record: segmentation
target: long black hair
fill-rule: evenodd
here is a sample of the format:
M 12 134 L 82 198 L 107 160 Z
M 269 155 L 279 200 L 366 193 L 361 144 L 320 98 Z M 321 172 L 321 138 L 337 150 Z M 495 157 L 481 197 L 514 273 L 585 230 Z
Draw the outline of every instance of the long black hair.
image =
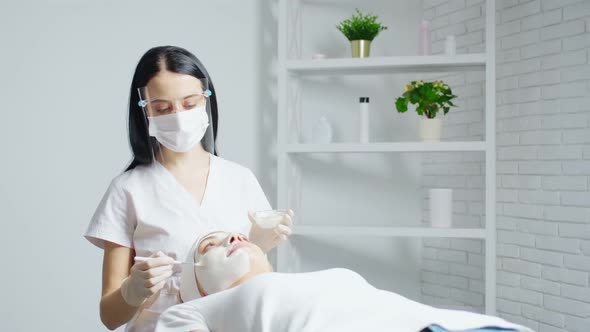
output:
M 134 168 L 139 165 L 148 165 L 153 163 L 155 154 L 159 149 L 159 143 L 155 138 L 149 136 L 147 119 L 144 115 L 142 108 L 138 105 L 139 99 L 138 88 L 146 86 L 151 78 L 157 75 L 160 71 L 165 70 L 177 73 L 190 75 L 199 78 L 207 78 L 208 82 L 208 87 L 212 94 L 209 98 L 213 133 L 213 151 L 208 151 L 217 156 L 215 140 L 217 136 L 218 114 L 216 95 L 214 86 L 210 76 L 201 62 L 197 57 L 185 49 L 174 46 L 158 46 L 150 49 L 142 56 L 135 70 L 130 89 L 129 110 L 129 138 L 131 147 L 133 154 L 133 159 L 126 171 Z

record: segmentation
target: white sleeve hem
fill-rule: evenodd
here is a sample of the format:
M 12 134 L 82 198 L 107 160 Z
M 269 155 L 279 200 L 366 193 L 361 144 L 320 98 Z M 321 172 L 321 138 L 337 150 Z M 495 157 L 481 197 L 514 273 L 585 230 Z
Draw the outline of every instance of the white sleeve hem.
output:
M 84 236 L 87 240 L 99 248 L 104 250 L 105 241 L 111 242 L 129 248 L 133 248 L 132 240 L 131 241 L 120 233 L 115 232 L 111 231 L 107 231 L 102 228 L 96 228 L 88 230 Z

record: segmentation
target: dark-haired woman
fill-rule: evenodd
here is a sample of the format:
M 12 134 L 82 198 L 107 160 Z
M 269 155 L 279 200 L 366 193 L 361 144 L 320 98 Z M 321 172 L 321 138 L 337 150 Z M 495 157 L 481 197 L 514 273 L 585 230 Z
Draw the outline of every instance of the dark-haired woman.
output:
M 204 66 L 193 54 L 179 47 L 166 46 L 149 49 L 139 61 L 131 85 L 129 107 L 129 138 L 133 153 L 133 159 L 127 170 L 112 180 L 89 225 L 85 235 L 88 240 L 104 250 L 100 317 L 105 326 L 111 330 L 127 323 L 126 331 L 153 331 L 160 313 L 170 306 L 180 302 L 179 289 L 180 266 L 173 264 L 174 260 L 183 261 L 195 237 L 212 231 L 223 230 L 248 234 L 252 241 L 268 252 L 291 234 L 292 211 L 273 229 L 261 228 L 253 222 L 249 211 L 270 209 L 270 205 L 254 174 L 247 168 L 217 156 L 216 146 L 218 110 L 214 85 Z M 134 257 L 150 257 L 146 260 L 138 260 Z

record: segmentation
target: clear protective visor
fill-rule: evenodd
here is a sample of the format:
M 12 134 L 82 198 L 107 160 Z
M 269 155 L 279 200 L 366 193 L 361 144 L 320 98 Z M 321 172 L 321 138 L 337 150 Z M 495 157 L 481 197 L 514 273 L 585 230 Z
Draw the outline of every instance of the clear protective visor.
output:
M 215 146 L 211 112 L 211 105 L 209 101 L 212 95 L 207 78 L 199 78 L 192 84 L 184 84 L 171 91 L 163 91 L 155 87 L 146 86 L 138 88 L 139 99 L 137 104 L 142 110 L 147 123 L 149 136 L 157 139 L 158 144 L 153 146 L 153 154 L 162 156 L 161 151 L 161 144 L 169 149 L 178 152 L 186 152 L 192 147 L 197 139 L 201 142 L 205 150 L 213 154 L 215 150 Z M 203 128 L 202 119 L 198 120 L 202 115 L 199 110 L 195 110 L 199 113 L 183 112 L 197 109 L 204 109 L 208 122 L 204 134 L 195 134 Z
M 151 90 L 147 86 L 138 88 L 139 98 L 138 106 L 142 107 L 145 113 L 146 117 L 156 117 L 175 113 L 192 109 L 196 107 L 206 107 L 208 99 L 212 94 L 208 87 L 208 80 L 205 78 L 200 78 L 198 83 L 190 87 L 184 87 L 182 92 L 179 92 L 178 95 L 170 96 L 161 95 L 161 93 Z

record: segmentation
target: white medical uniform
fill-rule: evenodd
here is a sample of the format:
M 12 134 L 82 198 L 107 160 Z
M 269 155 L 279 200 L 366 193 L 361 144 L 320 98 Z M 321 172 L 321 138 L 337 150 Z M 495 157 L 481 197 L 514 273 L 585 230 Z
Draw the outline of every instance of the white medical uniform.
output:
M 184 261 L 195 239 L 207 232 L 221 230 L 242 233 L 248 235 L 251 225 L 246 211 L 266 210 L 271 208 L 268 201 L 255 176 L 249 169 L 211 154 L 209 172 L 205 191 L 201 206 L 163 165 L 156 161 L 150 166 L 139 166 L 118 176 L 113 180 L 98 207 L 84 236 L 97 247 L 104 248 L 104 240 L 135 249 L 137 256 L 149 256 L 160 250 L 176 260 Z M 179 270 L 175 270 L 175 274 L 168 279 L 163 289 L 145 302 L 127 325 L 126 331 L 135 332 L 154 331 L 156 322 L 161 312 L 170 306 L 179 302 Z
M 437 324 L 449 330 L 461 330 L 492 326 L 531 332 L 528 328 L 509 323 L 500 318 L 462 311 L 437 309 L 408 299 L 397 294 L 377 289 L 355 272 L 345 269 L 332 269 L 309 273 L 266 273 L 258 275 L 241 285 L 231 289 L 171 307 L 162 314 L 155 332 L 179 332 L 194 331 L 219 332 L 317 332 L 357 332 L 361 331 L 380 332 L 418 332 L 430 325 Z

